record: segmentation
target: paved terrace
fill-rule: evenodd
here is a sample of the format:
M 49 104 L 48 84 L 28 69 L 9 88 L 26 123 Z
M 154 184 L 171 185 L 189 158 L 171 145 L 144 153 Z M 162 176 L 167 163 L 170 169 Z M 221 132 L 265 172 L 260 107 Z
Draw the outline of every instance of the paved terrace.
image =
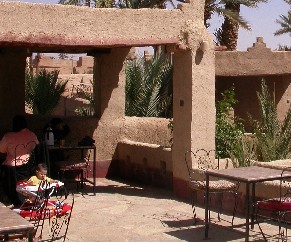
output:
M 190 202 L 186 201 L 182 201 L 176 198 L 170 191 L 147 186 L 138 185 L 131 183 L 97 178 L 96 196 L 94 196 L 92 187 L 87 184 L 82 193 L 74 191 L 75 203 L 66 241 L 71 242 L 118 242 L 169 241 L 190 241 L 197 242 L 204 241 L 204 209 L 200 207 L 196 208 L 197 214 L 199 221 L 194 225 Z M 212 222 L 210 226 L 209 237 L 209 241 L 217 242 L 230 241 L 244 241 L 244 232 L 245 228 L 240 225 L 246 221 L 242 218 L 235 218 L 235 228 L 233 229 L 230 224 L 231 216 L 222 215 L 223 220 L 219 222 L 215 213 L 211 213 Z M 264 241 L 257 225 L 250 233 L 250 241 Z M 264 224 L 264 232 L 268 231 L 269 236 L 278 233 L 278 227 L 270 224 Z M 27 241 L 27 239 L 15 240 L 19 242 Z M 45 228 L 44 235 L 48 232 Z M 277 241 L 274 238 L 269 241 Z M 46 234 L 43 238 L 47 238 Z
M 75 204 L 67 238 L 69 242 L 118 241 L 194 241 L 196 242 L 204 241 L 204 229 L 202 220 L 204 217 L 204 208 L 197 208 L 198 218 L 201 220 L 194 226 L 191 206 L 188 201 L 182 201 L 173 196 L 171 192 L 151 187 L 145 187 L 129 183 L 104 179 L 97 179 L 96 196 L 93 196 L 92 187 L 87 186 L 84 190 L 83 196 L 80 192 L 75 194 Z M 244 241 L 244 228 L 238 228 L 232 229 L 230 223 L 225 221 L 218 222 L 216 218 L 216 214 L 212 212 L 213 224 L 210 225 L 209 241 Z M 263 241 L 257 225 L 251 233 L 250 241 Z M 267 231 L 271 234 L 275 234 L 279 227 L 268 225 Z M 243 223 L 243 219 L 235 218 L 235 225 Z M 224 219 L 230 221 L 231 217 L 223 215 Z

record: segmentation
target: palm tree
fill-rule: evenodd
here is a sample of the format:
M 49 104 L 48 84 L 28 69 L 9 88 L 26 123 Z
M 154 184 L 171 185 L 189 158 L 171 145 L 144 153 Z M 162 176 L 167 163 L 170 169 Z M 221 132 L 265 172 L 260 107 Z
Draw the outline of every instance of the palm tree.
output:
M 233 11 L 230 10 L 225 8 L 224 3 L 225 5 L 225 2 L 221 0 L 205 0 L 204 17 L 204 25 L 208 28 L 210 27 L 210 23 L 208 21 L 211 19 L 213 14 L 216 13 L 219 15 L 227 16 L 237 22 L 242 27 L 246 29 L 250 29 L 249 25 L 245 19 L 242 16 L 234 14 Z
M 125 112 L 127 116 L 150 117 L 172 117 L 172 75 L 173 67 L 168 56 L 162 55 L 153 58 L 152 60 L 146 61 L 144 57 L 140 57 L 135 60 L 128 62 L 126 66 L 126 81 L 125 92 L 126 96 L 125 105 Z
M 239 24 L 238 19 L 241 19 L 240 14 L 240 6 L 243 5 L 247 7 L 253 8 L 258 6 L 258 3 L 265 3 L 269 1 L 267 0 L 222 0 L 221 2 L 225 4 L 225 11 L 231 12 L 233 14 L 229 15 L 225 15 L 224 21 L 221 27 L 221 38 L 219 41 L 220 45 L 222 45 L 226 46 L 228 50 L 236 50 L 237 48 L 238 32 L 239 28 Z
M 59 4 L 70 5 L 82 6 L 86 6 L 90 7 L 91 5 L 91 1 L 89 0 L 59 0 Z
M 224 16 L 224 22 L 221 28 L 217 29 L 214 34 L 217 40 L 216 41 L 217 45 L 222 45 L 226 46 L 230 50 L 235 50 L 237 46 L 238 32 L 239 26 L 247 30 L 251 29 L 248 23 L 240 14 L 240 5 L 244 5 L 248 7 L 257 7 L 257 4 L 261 2 L 266 2 L 269 0 L 205 0 L 204 19 L 204 23 L 207 29 L 210 25 L 209 21 L 214 13 Z
M 31 72 L 26 72 L 25 79 L 25 102 L 28 108 L 30 108 L 33 114 L 38 114 L 45 115 L 51 113 L 58 103 L 61 97 L 65 90 L 66 85 L 68 81 L 59 81 L 58 78 L 59 71 L 55 71 L 49 72 L 42 68 L 35 76 Z
M 116 6 L 119 8 L 130 8 L 134 9 L 145 8 L 155 8 L 166 9 L 166 4 L 167 0 L 161 0 L 163 1 L 157 0 L 118 0 Z M 170 4 L 174 7 L 176 7 L 175 6 L 172 0 L 168 0 Z
M 281 25 L 281 29 L 277 30 L 274 34 L 276 36 L 284 34 L 289 33 L 290 37 L 291 35 L 291 0 L 284 0 L 286 3 L 290 5 L 290 9 L 287 14 L 287 16 L 283 15 L 278 16 L 281 18 L 279 20 L 275 20 L 277 21 L 275 22 Z

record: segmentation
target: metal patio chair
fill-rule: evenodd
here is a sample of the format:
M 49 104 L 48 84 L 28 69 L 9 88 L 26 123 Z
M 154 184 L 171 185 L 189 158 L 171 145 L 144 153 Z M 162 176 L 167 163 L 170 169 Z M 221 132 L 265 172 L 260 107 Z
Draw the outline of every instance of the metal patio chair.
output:
M 74 195 L 72 194 L 69 200 L 65 187 L 61 186 L 57 184 L 44 181 L 43 180 L 37 188 L 30 199 L 18 209 L 13 210 L 18 213 L 23 217 L 28 219 L 34 226 L 34 237 L 43 241 L 50 241 L 61 240 L 65 241 L 69 225 L 74 204 Z
M 185 152 L 185 162 L 187 167 L 189 178 L 188 185 L 192 192 L 191 201 L 192 208 L 195 224 L 197 221 L 195 207 L 195 198 L 198 190 L 204 192 L 204 198 L 205 200 L 206 185 L 205 176 L 205 172 L 210 169 L 219 169 L 219 159 L 215 159 L 215 150 L 210 150 L 208 151 L 204 149 L 199 149 L 194 152 L 190 150 Z M 234 196 L 234 203 L 233 214 L 231 222 L 232 226 L 237 207 L 237 191 L 239 187 L 239 183 L 235 183 L 225 180 L 210 180 L 209 185 L 209 194 L 216 194 L 220 195 L 219 207 L 218 214 L 218 219 L 221 220 L 221 214 L 223 194 L 228 192 Z M 193 165 L 190 164 L 191 160 Z
M 288 241 L 288 238 L 291 239 L 291 236 L 288 237 L 288 225 L 290 226 L 289 229 L 291 228 L 291 180 L 290 176 L 291 172 L 291 167 L 287 167 L 282 170 L 281 178 L 279 185 L 280 186 L 279 191 L 279 196 L 274 198 L 262 200 L 257 201 L 255 205 L 255 221 L 258 225 L 261 233 L 265 240 L 267 242 L 267 237 L 262 228 L 261 223 L 270 221 L 271 222 L 277 222 L 279 231 L 278 229 L 277 239 L 283 241 Z M 288 176 L 287 172 L 289 174 L 289 178 Z

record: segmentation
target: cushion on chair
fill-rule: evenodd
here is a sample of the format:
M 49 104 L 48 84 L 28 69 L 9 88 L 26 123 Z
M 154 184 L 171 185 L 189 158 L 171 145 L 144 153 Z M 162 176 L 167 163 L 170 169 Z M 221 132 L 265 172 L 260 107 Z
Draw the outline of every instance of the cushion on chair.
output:
M 257 202 L 257 204 L 258 208 L 267 210 L 278 211 L 291 211 L 291 198 L 289 197 L 287 198 L 281 198 L 281 200 L 280 202 L 280 198 L 275 198 L 267 200 Z
M 88 167 L 88 163 L 86 161 L 80 160 L 76 160 L 78 161 L 61 161 L 57 163 L 58 168 L 61 170 L 71 170 L 86 169 Z
M 216 181 L 209 181 L 209 191 L 212 192 L 224 192 L 229 190 L 233 190 L 235 189 L 237 185 L 235 183 L 225 180 L 218 180 Z M 191 189 L 205 191 L 206 189 L 206 182 L 204 181 L 193 181 L 193 180 L 188 183 Z

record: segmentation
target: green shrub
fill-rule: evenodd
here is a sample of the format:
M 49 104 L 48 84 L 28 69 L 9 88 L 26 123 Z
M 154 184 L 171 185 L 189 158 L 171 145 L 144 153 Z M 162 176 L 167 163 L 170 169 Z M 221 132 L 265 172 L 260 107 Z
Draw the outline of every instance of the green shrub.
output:
M 237 101 L 235 97 L 234 87 L 231 88 L 226 90 L 222 94 L 222 99 L 216 102 L 216 132 L 215 136 L 216 148 L 216 153 L 217 157 L 222 158 L 230 157 L 232 153 L 233 155 L 234 144 L 238 144 L 239 140 L 241 140 L 243 136 L 244 132 L 244 127 L 241 119 L 230 116 L 230 112 Z
M 291 108 L 290 106 L 284 120 L 281 123 L 278 119 L 276 105 L 271 97 L 267 86 L 264 80 L 262 80 L 261 91 L 257 93 L 260 109 L 261 121 L 254 120 L 250 114 L 249 116 L 252 126 L 254 135 L 256 139 L 256 152 L 258 160 L 266 162 L 274 160 L 285 159 L 287 158 L 291 147 L 290 143 L 291 137 Z
M 38 114 L 45 115 L 51 113 L 58 104 L 62 94 L 64 93 L 66 85 L 68 81 L 62 81 L 58 80 L 59 71 L 55 71 L 49 72 L 42 68 L 38 74 L 34 75 L 30 72 L 26 72 L 25 77 L 25 102 L 27 106 L 34 114 Z
M 89 105 L 84 106 L 80 106 L 75 109 L 75 113 L 79 116 L 94 116 L 95 114 L 95 107 L 94 90 L 94 84 L 92 80 L 90 80 L 90 88 L 83 86 L 80 85 L 78 88 L 78 95 L 80 96 L 87 101 L 88 101 Z M 82 82 L 83 78 L 81 81 Z

